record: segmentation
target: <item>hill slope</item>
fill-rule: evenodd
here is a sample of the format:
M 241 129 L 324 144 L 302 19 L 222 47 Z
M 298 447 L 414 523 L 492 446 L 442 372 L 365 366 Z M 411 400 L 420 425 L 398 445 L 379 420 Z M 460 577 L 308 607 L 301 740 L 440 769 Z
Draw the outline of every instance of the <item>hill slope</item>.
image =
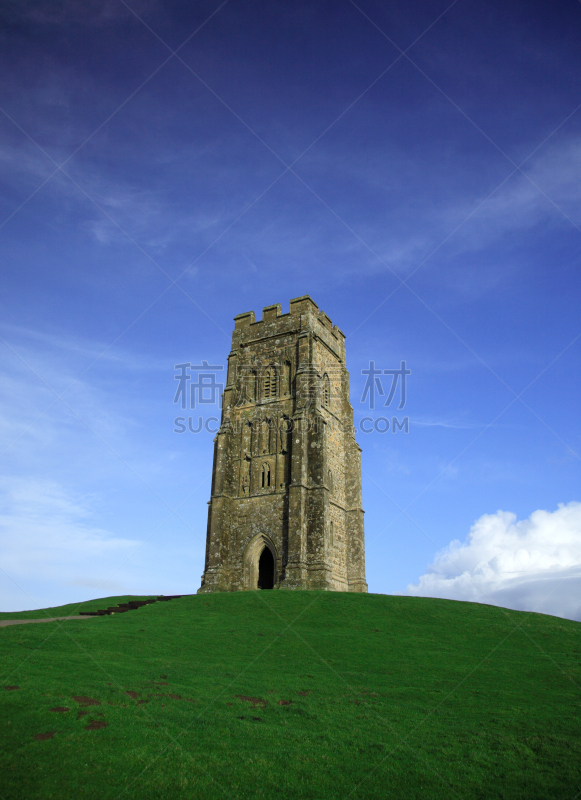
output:
M 372 595 L 275 591 L 185 597 L 118 615 L 58 623 L 0 628 L 2 687 L 0 694 L 3 722 L 0 726 L 0 794 L 7 798 L 76 798 L 256 798 L 277 796 L 281 798 L 482 798 L 573 799 L 581 790 L 581 624 L 557 618 L 452 601 Z M 62 616 L 62 609 L 50 609 L 50 616 Z

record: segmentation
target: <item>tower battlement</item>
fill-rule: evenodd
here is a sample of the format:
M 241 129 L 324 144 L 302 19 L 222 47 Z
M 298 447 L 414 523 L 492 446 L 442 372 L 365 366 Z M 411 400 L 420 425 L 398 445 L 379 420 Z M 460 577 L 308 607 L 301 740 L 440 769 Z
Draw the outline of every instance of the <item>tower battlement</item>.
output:
M 349 378 L 345 363 L 345 336 L 308 295 L 290 300 L 290 311 L 283 314 L 279 303 L 265 307 L 259 321 L 252 310 L 236 316 L 223 400 L 221 427 L 215 441 L 211 499 L 209 505 L 205 568 L 200 592 L 271 588 L 313 588 L 346 591 L 368 591 L 365 580 L 363 514 L 361 499 L 360 449 L 354 439 L 353 412 L 349 400 Z
M 283 315 L 281 304 L 278 303 L 264 307 L 262 319 L 256 320 L 254 311 L 245 312 L 234 317 L 235 325 L 235 330 L 241 330 L 249 327 L 253 325 L 259 325 L 263 323 L 271 323 L 280 319 L 284 319 L 288 317 L 297 316 L 308 313 L 312 314 L 318 318 L 319 322 L 336 336 L 345 339 L 345 334 L 335 325 L 333 325 L 331 320 L 325 312 L 319 309 L 316 303 L 307 295 L 290 300 L 290 311 Z

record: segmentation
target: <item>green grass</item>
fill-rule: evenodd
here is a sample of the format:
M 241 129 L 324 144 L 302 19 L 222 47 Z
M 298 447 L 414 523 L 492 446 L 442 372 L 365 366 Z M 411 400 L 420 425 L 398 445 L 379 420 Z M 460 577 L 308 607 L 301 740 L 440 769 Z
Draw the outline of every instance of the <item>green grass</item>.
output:
M 335 798 L 480 799 L 573 800 L 581 791 L 581 624 L 557 618 L 453 601 L 373 595 L 276 591 L 194 596 L 151 605 L 124 614 L 77 621 L 0 628 L 2 686 L 17 685 L 19 690 L 0 690 L 0 795 L 4 800 L 152 798 L 264 798 L 330 800 Z M 108 598 L 93 603 L 102 608 L 127 598 Z M 96 699 L 101 705 L 81 705 L 73 696 Z M 52 739 L 36 741 L 34 735 L 54 731 Z M 64 607 L 49 610 L 56 617 L 70 612 Z M 87 725 L 101 721 L 108 726 L 87 730 Z M 255 705 L 237 695 L 261 699 Z M 49 710 L 58 706 L 71 709 L 62 713 Z

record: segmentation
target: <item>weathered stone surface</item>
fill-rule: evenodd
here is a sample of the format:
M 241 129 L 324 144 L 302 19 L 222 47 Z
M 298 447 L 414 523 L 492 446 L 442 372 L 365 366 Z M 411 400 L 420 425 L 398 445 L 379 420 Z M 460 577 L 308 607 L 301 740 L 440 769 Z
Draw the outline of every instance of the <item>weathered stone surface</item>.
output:
M 265 307 L 262 320 L 256 321 L 252 311 L 236 316 L 220 425 L 215 441 L 211 497 L 209 506 L 205 566 L 199 593 L 267 588 L 312 589 L 366 592 L 360 449 L 354 438 L 353 412 L 349 399 L 349 378 L 345 363 L 345 336 L 307 295 L 290 301 L 290 313 L 282 314 L 280 304 Z

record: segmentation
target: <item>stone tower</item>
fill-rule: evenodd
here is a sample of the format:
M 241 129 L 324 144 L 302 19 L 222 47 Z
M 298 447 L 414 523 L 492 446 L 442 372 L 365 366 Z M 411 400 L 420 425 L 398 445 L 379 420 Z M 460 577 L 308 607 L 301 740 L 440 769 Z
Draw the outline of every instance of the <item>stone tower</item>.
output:
M 263 309 L 263 319 L 255 322 L 254 311 L 235 316 L 220 428 L 215 440 L 211 497 L 209 504 L 205 565 L 200 592 L 284 588 L 366 592 L 360 449 L 354 438 L 353 413 L 349 398 L 349 378 L 345 363 L 345 336 L 307 295 L 290 301 L 290 313 L 282 314 L 280 303 Z

